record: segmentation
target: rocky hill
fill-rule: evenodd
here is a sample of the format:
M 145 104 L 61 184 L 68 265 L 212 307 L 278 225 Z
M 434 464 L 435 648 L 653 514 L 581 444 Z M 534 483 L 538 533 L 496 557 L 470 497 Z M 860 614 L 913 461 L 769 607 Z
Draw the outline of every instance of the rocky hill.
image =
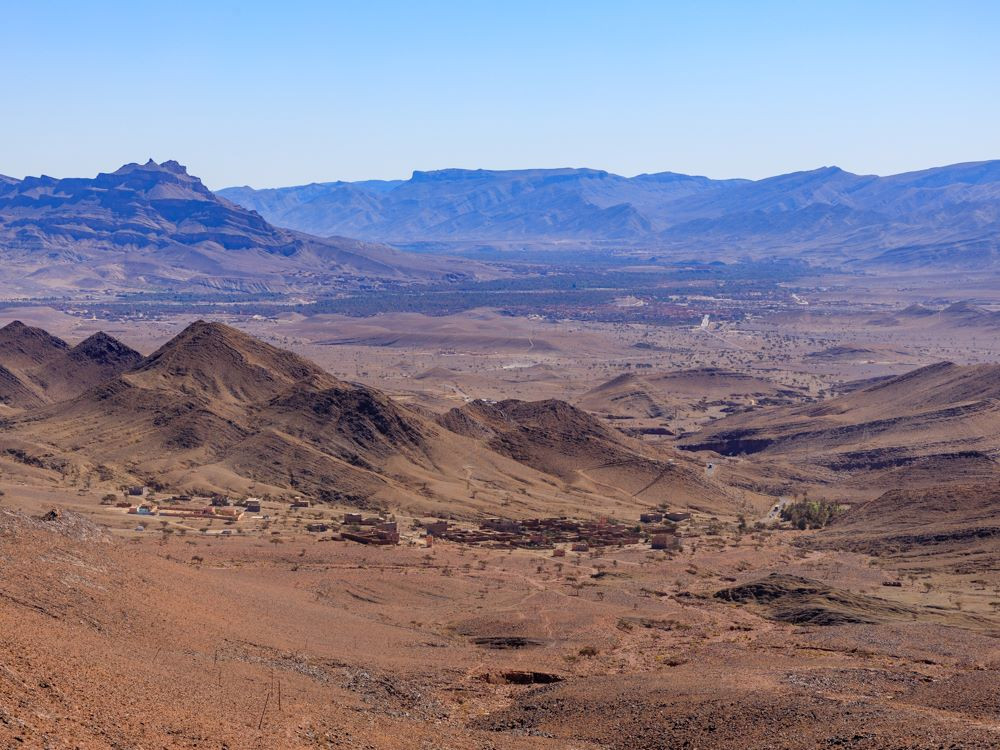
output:
M 602 487 L 613 487 L 652 505 L 681 505 L 710 510 L 730 506 L 733 501 L 720 486 L 706 479 L 700 465 L 671 451 L 651 448 L 606 425 L 591 415 L 565 402 L 554 399 L 536 402 L 508 400 L 493 403 L 479 400 L 451 410 L 438 419 L 439 423 L 453 432 L 482 442 L 492 450 L 542 472 L 597 491 Z
M 403 413 L 393 402 L 360 386 L 344 383 L 307 361 L 223 325 L 197 321 L 133 368 L 64 402 L 33 412 L 22 421 L 26 433 L 58 448 L 84 445 L 88 461 L 132 470 L 161 481 L 194 482 L 197 476 L 212 486 L 203 469 L 209 464 L 223 486 L 228 480 L 261 481 L 319 494 L 340 492 L 365 497 L 385 483 L 374 458 L 407 454 L 416 461 L 423 435 L 419 417 Z
M 800 389 L 788 387 L 766 379 L 720 368 L 705 367 L 696 369 L 642 374 L 634 372 L 622 374 L 597 386 L 581 396 L 577 405 L 591 412 L 626 418 L 656 418 L 669 415 L 682 406 L 688 406 L 699 401 L 724 402 L 728 404 L 782 404 L 802 401 L 806 395 Z
M 479 402 L 438 420 L 398 403 L 375 389 L 338 379 L 306 360 L 222 324 L 196 321 L 145 359 L 119 352 L 115 340 L 99 334 L 73 348 L 25 327 L 24 338 L 49 342 L 35 347 L 72 374 L 69 358 L 90 355 L 91 378 L 108 375 L 60 400 L 45 396 L 8 416 L 0 454 L 71 481 L 132 481 L 202 492 L 304 493 L 315 499 L 346 502 L 363 507 L 405 506 L 463 515 L 495 513 L 503 499 L 514 493 L 522 497 L 520 513 L 599 512 L 615 503 L 642 509 L 661 502 L 710 508 L 729 507 L 736 497 L 705 478 L 691 459 L 641 445 L 564 402 L 505 402 L 495 408 Z
M 818 537 L 817 546 L 862 552 L 892 559 L 898 566 L 914 570 L 933 564 L 960 573 L 996 574 L 1000 568 L 1000 495 L 995 483 L 963 483 L 960 476 L 950 473 L 938 475 L 939 481 L 946 478 L 948 482 L 921 489 L 896 488 L 852 509 L 838 519 Z
M 73 347 L 41 329 L 27 326 L 19 321 L 14 321 L 0 329 L 0 403 L 15 409 L 27 409 L 70 398 L 132 368 L 142 359 L 140 354 L 113 338 L 103 333 L 94 334 Z
M 901 482 L 924 484 L 940 480 L 941 473 L 960 472 L 963 478 L 996 474 L 997 466 L 994 459 L 1000 446 L 1000 365 L 959 365 L 943 362 L 890 378 L 818 403 L 772 408 L 730 416 L 681 441 L 681 446 L 690 450 L 709 450 L 731 456 L 754 454 L 768 460 L 780 460 L 823 469 L 831 482 L 846 477 L 870 487 L 897 486 Z M 880 474 L 882 480 L 873 483 L 872 471 Z

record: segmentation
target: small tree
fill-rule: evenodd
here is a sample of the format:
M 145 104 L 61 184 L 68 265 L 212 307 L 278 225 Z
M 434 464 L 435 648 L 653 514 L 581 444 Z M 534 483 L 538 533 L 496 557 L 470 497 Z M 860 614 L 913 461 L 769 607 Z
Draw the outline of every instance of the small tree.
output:
M 803 496 L 803 499 L 784 506 L 781 511 L 781 518 L 801 530 L 808 529 L 822 528 L 829 524 L 837 514 L 841 511 L 841 507 L 835 503 L 823 500 L 809 500 Z

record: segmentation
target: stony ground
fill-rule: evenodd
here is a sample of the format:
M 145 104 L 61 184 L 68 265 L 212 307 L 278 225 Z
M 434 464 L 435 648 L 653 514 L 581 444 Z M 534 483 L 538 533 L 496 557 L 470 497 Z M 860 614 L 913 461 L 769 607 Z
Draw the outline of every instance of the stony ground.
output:
M 990 613 L 948 608 L 914 580 L 898 588 L 880 585 L 891 574 L 862 555 L 810 551 L 791 545 L 809 537 L 796 531 L 737 534 L 731 527 L 696 518 L 686 529 L 682 552 L 666 554 L 636 547 L 553 559 L 548 552 L 487 550 L 448 544 L 377 549 L 287 532 L 274 544 L 263 536 L 111 535 L 73 512 L 48 521 L 10 509 L 17 499 L 8 492 L 0 524 L 0 747 L 105 748 L 360 748 L 994 748 L 1000 743 L 1000 641 Z M 714 592 L 761 578 L 772 571 L 806 577 L 868 599 L 889 602 L 908 614 L 878 622 L 819 626 L 782 623 L 764 604 L 725 602 Z

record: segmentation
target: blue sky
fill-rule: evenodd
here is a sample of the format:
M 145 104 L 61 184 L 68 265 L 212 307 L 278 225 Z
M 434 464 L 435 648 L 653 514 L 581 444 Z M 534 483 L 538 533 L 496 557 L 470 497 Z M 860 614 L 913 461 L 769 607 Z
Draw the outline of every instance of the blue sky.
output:
M 855 172 L 884 174 L 961 161 L 1000 158 L 1000 3 L 992 1 L 730 2 L 549 1 L 457 2 L 218 1 L 156 3 L 35 1 L 5 3 L 0 31 L 4 59 L 0 113 L 0 173 L 86 177 L 130 161 L 178 159 L 213 188 L 241 183 L 260 187 L 328 180 L 407 177 L 414 169 L 586 166 L 627 174 L 670 170 L 719 177 L 757 177 L 833 164 Z

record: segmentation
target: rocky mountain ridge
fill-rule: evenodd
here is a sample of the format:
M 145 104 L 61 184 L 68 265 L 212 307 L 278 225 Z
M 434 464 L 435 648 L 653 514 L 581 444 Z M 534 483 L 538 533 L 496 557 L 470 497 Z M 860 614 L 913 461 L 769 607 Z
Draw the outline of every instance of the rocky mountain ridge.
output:
M 338 237 L 324 239 L 273 226 L 257 213 L 215 195 L 176 161 L 126 165 L 115 171 L 90 178 L 32 177 L 0 181 L 0 247 L 6 264 L 1 280 L 12 292 L 36 295 L 56 291 L 128 291 L 213 289 L 234 291 L 277 292 L 400 284 L 463 277 L 462 264 L 402 253 L 384 245 Z

